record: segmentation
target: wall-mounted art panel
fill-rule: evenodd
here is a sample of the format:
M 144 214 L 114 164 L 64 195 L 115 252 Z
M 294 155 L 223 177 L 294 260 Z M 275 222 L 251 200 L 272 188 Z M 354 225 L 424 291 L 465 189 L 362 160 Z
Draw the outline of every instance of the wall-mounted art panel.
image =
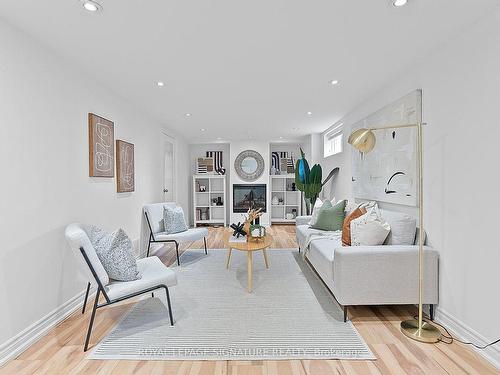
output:
M 89 177 L 114 177 L 114 126 L 113 122 L 91 113 L 89 113 L 88 118 L 89 146 Z
M 352 147 L 352 179 L 354 196 L 358 198 L 381 201 L 412 206 L 417 206 L 418 171 L 417 128 L 378 130 L 374 131 L 376 138 L 376 143 L 374 148 L 371 152 L 363 154 Z M 422 121 L 422 90 L 417 90 L 388 105 L 362 120 L 351 126 L 352 131 L 361 128 L 372 128 L 403 124 L 413 124 Z
M 117 185 L 117 192 L 121 193 L 126 192 L 133 192 L 135 189 L 135 177 L 134 154 L 134 144 L 119 140 L 116 141 Z

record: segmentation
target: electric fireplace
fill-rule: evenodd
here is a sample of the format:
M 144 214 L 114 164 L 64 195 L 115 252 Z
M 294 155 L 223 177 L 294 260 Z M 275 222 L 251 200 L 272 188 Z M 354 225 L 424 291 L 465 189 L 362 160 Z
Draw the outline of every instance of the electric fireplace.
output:
M 233 184 L 233 212 L 238 213 L 243 213 L 247 212 L 250 208 L 255 209 L 262 208 L 261 212 L 266 212 L 266 199 L 267 195 L 266 184 Z

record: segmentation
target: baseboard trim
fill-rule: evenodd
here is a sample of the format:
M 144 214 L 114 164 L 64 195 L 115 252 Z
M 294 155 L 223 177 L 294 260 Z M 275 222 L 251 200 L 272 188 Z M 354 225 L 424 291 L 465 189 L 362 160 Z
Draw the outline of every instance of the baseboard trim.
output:
M 51 329 L 71 315 L 73 312 L 82 307 L 83 303 L 83 298 L 85 291 L 79 293 L 63 304 L 36 322 L 31 325 L 21 332 L 4 343 L 0 345 L 0 367 L 7 363 L 9 360 L 14 359 L 44 336 Z
M 435 321 L 443 325 L 456 337 L 463 341 L 472 342 L 478 345 L 483 346 L 492 341 L 483 336 L 441 308 L 437 307 L 435 314 Z M 500 348 L 498 343 L 496 346 L 491 346 L 485 349 L 481 350 L 469 345 L 468 346 L 472 348 L 500 371 Z

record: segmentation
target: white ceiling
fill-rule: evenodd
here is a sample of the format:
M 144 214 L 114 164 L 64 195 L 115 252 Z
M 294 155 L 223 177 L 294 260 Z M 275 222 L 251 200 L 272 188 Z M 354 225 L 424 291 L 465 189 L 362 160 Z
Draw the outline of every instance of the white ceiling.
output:
M 230 0 L 99 0 L 104 10 L 97 14 L 85 12 L 77 0 L 11 0 L 0 2 L 0 17 L 37 38 L 61 55 L 70 59 L 94 76 L 103 84 L 186 136 L 192 142 L 215 140 L 219 136 L 225 139 L 247 139 L 250 133 L 254 139 L 278 140 L 280 136 L 289 139 L 325 129 L 359 104 L 496 6 L 498 0 L 409 0 L 407 7 L 395 8 L 386 0 L 254 0 L 250 1 Z M 328 83 L 337 78 L 341 83 L 335 87 Z M 163 88 L 155 86 L 158 80 L 166 82 Z

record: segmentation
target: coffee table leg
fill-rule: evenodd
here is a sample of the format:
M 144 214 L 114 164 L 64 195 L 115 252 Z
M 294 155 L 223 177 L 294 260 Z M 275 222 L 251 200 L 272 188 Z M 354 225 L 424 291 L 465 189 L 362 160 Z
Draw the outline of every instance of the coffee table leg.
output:
M 267 255 L 266 249 L 262 249 L 264 257 L 265 263 L 266 268 L 268 269 L 269 267 L 269 263 Z
M 252 257 L 252 251 L 247 251 L 247 276 L 248 292 L 251 293 L 252 289 L 252 262 L 253 264 Z
M 232 248 L 229 248 L 228 252 L 227 261 L 226 267 L 227 269 L 229 268 L 231 256 Z

